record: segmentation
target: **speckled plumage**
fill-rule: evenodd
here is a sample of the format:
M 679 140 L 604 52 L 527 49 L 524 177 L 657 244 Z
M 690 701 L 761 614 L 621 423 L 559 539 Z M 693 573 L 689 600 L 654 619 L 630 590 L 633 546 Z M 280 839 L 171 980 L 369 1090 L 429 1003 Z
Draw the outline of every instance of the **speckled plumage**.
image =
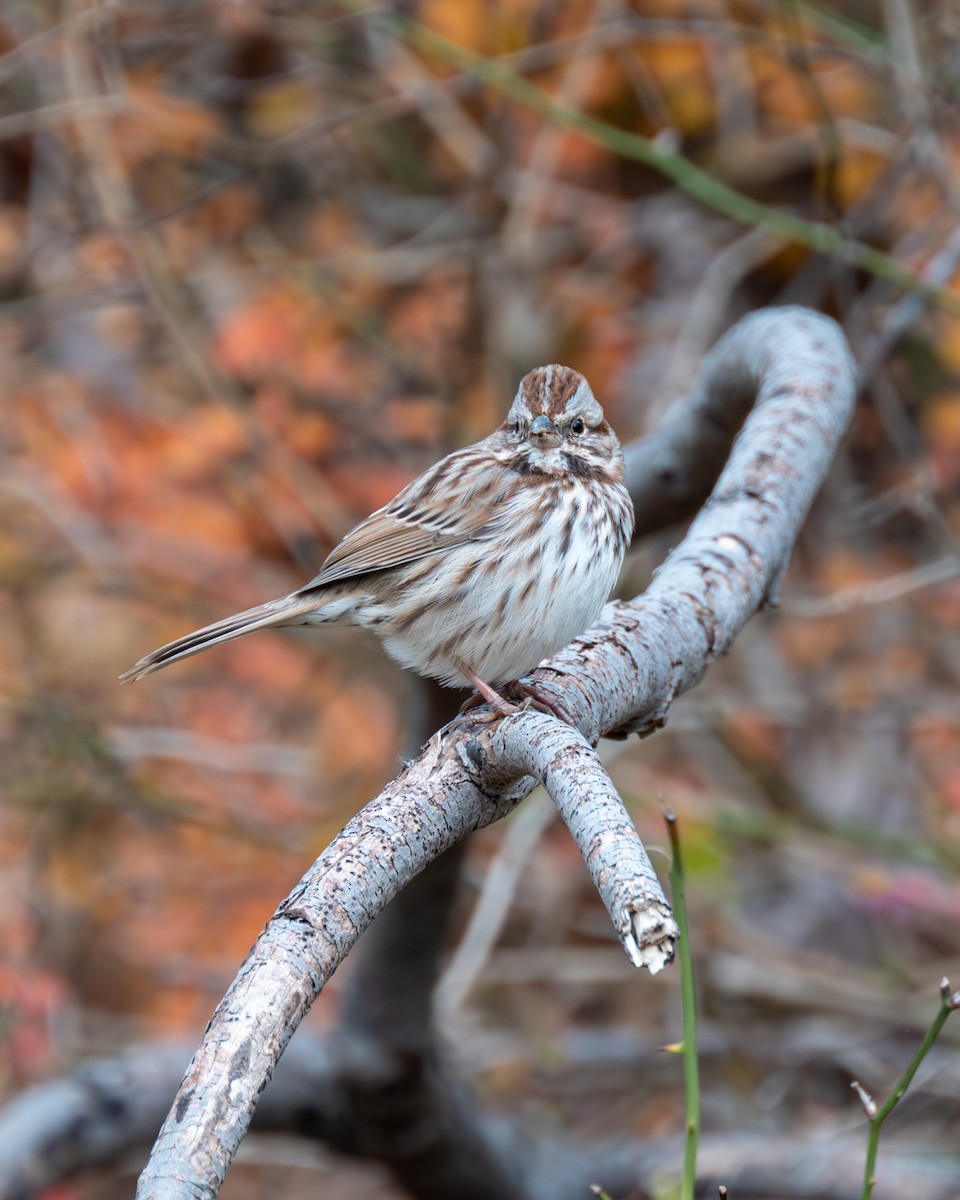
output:
M 293 593 L 203 628 L 145 656 L 121 678 L 137 679 L 175 661 L 262 627 L 310 624 L 355 624 L 371 628 L 398 663 L 450 686 L 467 686 L 464 668 L 494 688 L 527 672 L 593 624 L 614 587 L 633 528 L 633 508 L 623 483 L 624 469 L 621 449 L 585 379 L 570 368 L 548 365 L 525 375 L 503 425 L 484 440 L 445 457 L 345 536 L 313 580 Z

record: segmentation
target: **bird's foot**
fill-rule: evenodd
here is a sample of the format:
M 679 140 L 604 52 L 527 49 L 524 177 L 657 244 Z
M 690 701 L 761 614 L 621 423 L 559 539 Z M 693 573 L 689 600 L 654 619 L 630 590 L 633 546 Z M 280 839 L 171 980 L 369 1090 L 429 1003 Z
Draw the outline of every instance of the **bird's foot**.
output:
M 486 719 L 491 721 L 499 717 L 511 715 L 519 711 L 519 705 L 506 700 L 501 694 L 483 680 L 465 664 L 457 663 L 458 668 L 461 672 L 475 688 L 478 694 L 470 697 L 461 707 L 460 712 L 464 713 L 481 704 L 486 703 L 492 707 L 493 713 Z
M 527 706 L 543 713 L 550 713 L 566 724 L 575 726 L 575 722 L 570 714 L 559 701 L 543 694 L 532 684 L 514 680 L 504 685 L 503 690 L 511 699 L 518 698 Z
M 566 724 L 575 726 L 574 720 L 559 702 L 543 694 L 534 685 L 516 680 L 510 681 L 504 685 L 502 691 L 506 696 L 489 685 L 464 664 L 458 664 L 458 668 L 474 687 L 478 694 L 470 697 L 460 708 L 462 714 L 484 703 L 490 704 L 493 711 L 487 719 L 491 721 L 497 718 L 514 714 L 526 708 L 531 708 L 543 713 L 550 713 Z

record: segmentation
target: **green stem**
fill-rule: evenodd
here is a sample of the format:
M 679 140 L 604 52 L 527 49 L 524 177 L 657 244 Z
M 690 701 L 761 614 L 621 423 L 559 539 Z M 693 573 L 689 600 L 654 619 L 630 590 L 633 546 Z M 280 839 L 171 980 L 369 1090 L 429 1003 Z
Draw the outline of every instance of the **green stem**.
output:
M 766 228 L 779 237 L 857 267 L 904 290 L 920 295 L 956 315 L 960 315 L 960 302 L 940 288 L 930 284 L 886 254 L 867 245 L 847 238 L 835 227 L 805 219 L 762 204 L 730 188 L 669 147 L 665 141 L 616 128 L 554 98 L 496 60 L 492 60 L 447 39 L 427 27 L 400 14 L 378 10 L 377 15 L 388 19 L 406 41 L 427 55 L 462 71 L 468 71 L 482 82 L 513 99 L 559 127 L 565 128 L 616 154 L 648 165 L 705 205 L 742 224 Z M 360 13 L 359 0 L 340 0 L 341 6 Z
M 697 1154 L 700 1126 L 700 1088 L 699 1084 L 696 994 L 685 895 L 685 877 L 678 826 L 675 814 L 666 810 L 665 814 L 671 846 L 672 855 L 669 873 L 673 911 L 680 933 L 678 945 L 682 1015 L 682 1052 L 686 1106 L 686 1132 L 683 1171 L 681 1182 L 680 1200 L 693 1200 L 695 1187 Z
M 945 979 L 941 986 L 941 1006 L 911 1062 L 886 1101 L 871 1118 L 862 1194 L 862 1200 L 870 1200 L 876 1183 L 875 1172 L 881 1126 L 906 1093 L 917 1070 L 937 1038 L 951 1012 L 960 1005 L 960 993 L 950 994 L 949 984 Z
M 884 63 L 888 60 L 889 54 L 881 34 L 847 17 L 843 17 L 809 0 L 801 0 L 800 6 L 804 15 L 810 22 L 840 43 L 858 51 L 865 56 Z

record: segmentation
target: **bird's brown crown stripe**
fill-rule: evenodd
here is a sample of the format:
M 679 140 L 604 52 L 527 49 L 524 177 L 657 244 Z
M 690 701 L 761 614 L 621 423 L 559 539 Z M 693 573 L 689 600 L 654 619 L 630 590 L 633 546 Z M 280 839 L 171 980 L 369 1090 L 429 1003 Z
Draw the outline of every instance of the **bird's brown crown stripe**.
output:
M 523 397 L 530 411 L 535 414 L 542 410 L 552 417 L 558 416 L 564 409 L 581 384 L 582 376 L 571 368 L 566 367 L 550 366 L 530 372 L 523 381 Z

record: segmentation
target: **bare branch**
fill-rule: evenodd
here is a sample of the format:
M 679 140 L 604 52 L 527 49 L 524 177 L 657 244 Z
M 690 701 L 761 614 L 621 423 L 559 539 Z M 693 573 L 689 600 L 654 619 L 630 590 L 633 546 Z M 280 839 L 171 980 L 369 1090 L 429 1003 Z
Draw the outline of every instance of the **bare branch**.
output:
M 736 461 L 731 459 L 724 478 L 739 479 L 755 436 L 763 438 L 757 422 L 763 412 L 765 429 L 780 423 L 790 424 L 802 437 L 801 427 L 815 420 L 840 424 L 840 432 L 824 427 L 818 436 L 839 437 L 850 418 L 853 398 L 849 391 L 853 364 L 845 342 L 832 321 L 806 309 L 795 306 L 757 311 L 742 320 L 709 352 L 691 393 L 672 406 L 655 432 L 626 448 L 627 480 L 637 513 L 637 537 L 690 516 L 708 496 L 748 411 L 757 409 L 741 441 Z M 832 458 L 832 449 L 825 460 L 817 454 L 821 471 L 809 493 L 790 492 L 790 502 L 804 505 L 805 514 Z M 795 528 L 783 546 L 790 556 Z M 768 471 L 761 471 L 765 485 L 774 486 Z
M 539 778 L 558 808 L 579 847 L 620 940 L 635 967 L 645 966 L 655 975 L 672 960 L 678 931 L 657 876 L 626 810 L 595 750 L 579 734 L 553 717 L 531 711 L 519 719 L 504 720 L 494 731 L 492 750 L 501 769 L 510 766 Z
M 854 365 L 836 323 L 805 309 L 785 308 L 755 313 L 738 324 L 709 355 L 692 397 L 668 416 L 664 429 L 631 451 L 632 477 L 641 520 L 665 512 L 659 493 L 687 502 L 726 451 L 745 412 L 752 411 L 705 508 L 642 598 L 608 606 L 602 622 L 534 673 L 537 692 L 558 698 L 589 744 L 610 731 L 650 731 L 662 725 L 675 696 L 693 686 L 764 601 L 774 596 L 797 534 L 849 422 L 854 394 Z M 210 1023 L 140 1182 L 140 1199 L 214 1196 L 280 1054 L 323 984 L 377 913 L 426 864 L 469 832 L 506 815 L 532 788 L 536 754 L 526 745 L 511 762 L 507 753 L 537 730 L 538 714 L 522 713 L 491 725 L 474 716 L 446 726 L 379 796 L 346 826 L 271 919 Z M 680 479 L 687 454 L 698 468 L 670 490 L 670 472 Z M 578 834 L 583 846 L 600 835 L 594 824 Z

